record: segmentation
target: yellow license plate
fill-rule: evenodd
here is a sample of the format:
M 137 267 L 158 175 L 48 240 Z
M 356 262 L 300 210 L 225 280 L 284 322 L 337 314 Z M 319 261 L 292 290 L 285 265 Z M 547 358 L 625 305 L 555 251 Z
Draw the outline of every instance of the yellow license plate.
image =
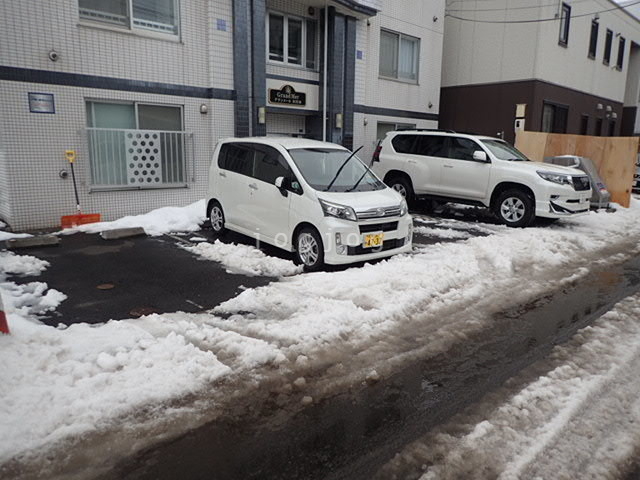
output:
M 384 234 L 382 233 L 377 233 L 373 234 L 368 234 L 364 235 L 364 239 L 363 246 L 365 248 L 370 248 L 382 246 Z

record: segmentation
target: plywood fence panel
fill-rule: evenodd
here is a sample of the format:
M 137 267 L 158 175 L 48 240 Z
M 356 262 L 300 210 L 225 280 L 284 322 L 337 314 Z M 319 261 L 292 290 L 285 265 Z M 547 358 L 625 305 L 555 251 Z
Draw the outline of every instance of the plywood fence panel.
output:
M 612 201 L 628 208 L 630 201 L 630 197 L 639 145 L 639 137 L 600 137 L 519 131 L 516 137 L 516 147 L 531 159 L 535 161 L 541 161 L 546 157 L 562 155 L 574 155 L 588 157 L 593 161 L 612 196 Z

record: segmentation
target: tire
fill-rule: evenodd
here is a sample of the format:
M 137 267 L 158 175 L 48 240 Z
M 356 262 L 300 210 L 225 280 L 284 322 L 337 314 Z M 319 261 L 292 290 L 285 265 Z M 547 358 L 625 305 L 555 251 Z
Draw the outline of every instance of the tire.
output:
M 494 213 L 502 223 L 510 227 L 526 227 L 532 224 L 535 218 L 535 203 L 530 194 L 526 193 L 522 190 L 516 189 L 510 189 L 501 193 L 497 198 L 494 207 Z
M 314 228 L 308 227 L 303 227 L 298 233 L 295 240 L 295 259 L 297 264 L 304 266 L 304 270 L 310 272 L 320 270 L 324 265 L 324 249 L 322 240 L 319 234 Z
M 223 210 L 219 202 L 214 201 L 209 212 L 209 218 L 211 226 L 214 236 L 219 237 L 224 235 L 228 231 L 225 227 L 225 218 Z
M 392 177 L 388 180 L 387 185 L 394 190 L 401 194 L 406 200 L 408 204 L 414 203 L 414 192 L 410 181 L 405 178 L 400 176 L 395 176 L 397 177 Z

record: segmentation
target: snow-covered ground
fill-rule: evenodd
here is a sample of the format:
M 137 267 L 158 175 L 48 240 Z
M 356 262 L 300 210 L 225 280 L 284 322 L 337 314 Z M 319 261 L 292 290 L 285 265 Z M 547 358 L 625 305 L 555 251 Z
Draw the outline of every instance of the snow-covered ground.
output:
M 555 348 L 549 357 L 538 362 L 510 381 L 499 391 L 493 393 L 402 451 L 378 473 L 378 479 L 395 478 L 429 480 L 499 478 L 505 480 L 532 479 L 610 479 L 625 478 L 629 473 L 628 459 L 634 459 L 640 448 L 640 377 L 640 293 L 622 301 L 592 325 L 581 330 L 566 344 Z
M 640 202 L 634 200 L 631 209 L 621 209 L 615 214 L 593 214 L 546 228 L 508 229 L 498 226 L 478 226 L 492 235 L 417 249 L 415 253 L 344 271 L 293 275 L 259 288 L 246 290 L 209 313 L 152 315 L 139 320 L 113 321 L 103 325 L 78 324 L 68 328 L 50 328 L 37 322 L 36 314 L 64 299 L 64 295 L 41 286 L 21 293 L 7 275 L 47 268 L 30 257 L 0 256 L 0 286 L 6 303 L 12 335 L 0 338 L 0 405 L 12 407 L 0 409 L 0 466 L 28 463 L 55 447 L 63 448 L 68 441 L 87 441 L 95 433 L 117 432 L 118 439 L 102 457 L 95 452 L 95 464 L 145 446 L 145 441 L 175 434 L 216 416 L 217 407 L 254 393 L 265 383 L 284 401 L 313 402 L 350 385 L 358 384 L 375 370 L 377 375 L 388 375 L 412 358 L 440 353 L 478 331 L 489 327 L 492 313 L 536 297 L 578 279 L 594 267 L 640 252 Z M 296 274 L 296 268 L 284 260 L 267 258 L 247 246 L 202 243 L 191 248 L 195 253 L 224 264 L 227 269 L 251 270 L 257 274 L 278 276 Z M 108 227 L 143 226 L 151 235 L 180 230 L 196 231 L 204 209 L 195 204 L 185 209 L 164 209 L 110 223 Z M 77 228 L 83 231 L 98 231 L 107 227 L 96 224 Z M 235 396 L 230 399 L 222 385 L 232 385 Z M 453 221 L 433 227 L 456 229 Z M 69 469 L 79 464 L 65 455 Z M 44 461 L 39 468 L 59 468 Z M 148 436 L 135 431 L 142 428 Z

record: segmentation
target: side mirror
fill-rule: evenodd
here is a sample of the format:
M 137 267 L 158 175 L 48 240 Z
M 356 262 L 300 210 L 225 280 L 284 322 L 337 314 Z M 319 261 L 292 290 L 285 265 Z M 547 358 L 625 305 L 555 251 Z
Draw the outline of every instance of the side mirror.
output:
M 284 188 L 285 180 L 286 179 L 282 176 L 280 176 L 276 178 L 274 183 L 276 187 L 280 189 Z
M 479 150 L 477 150 L 473 152 L 473 160 L 481 162 L 487 162 L 488 158 L 486 152 Z
M 282 196 L 286 197 L 288 196 L 288 192 L 289 182 L 285 177 L 281 176 L 280 176 L 275 179 L 274 183 L 275 185 L 279 190 Z

